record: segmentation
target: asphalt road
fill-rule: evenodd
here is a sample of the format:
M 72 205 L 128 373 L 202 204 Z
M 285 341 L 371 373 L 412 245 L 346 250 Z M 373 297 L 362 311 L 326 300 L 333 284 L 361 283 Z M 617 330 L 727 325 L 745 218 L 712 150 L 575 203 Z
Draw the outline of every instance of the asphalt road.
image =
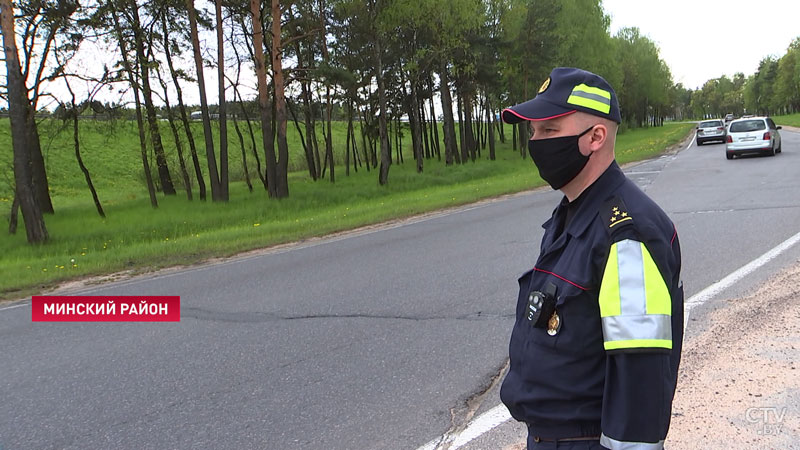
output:
M 131 280 L 80 292 L 93 295 L 181 295 L 182 319 L 180 323 L 31 323 L 31 309 L 25 302 L 0 309 L 0 449 L 93 448 L 161 448 L 374 449 L 416 448 L 465 420 L 466 401 L 486 389 L 505 364 L 517 290 L 516 278 L 534 263 L 544 222 L 561 196 L 552 191 L 540 190 L 375 231 L 365 232 L 187 270 Z M 723 144 L 710 144 L 633 166 L 627 171 L 674 218 L 683 247 L 685 293 L 692 295 L 800 231 L 800 135 L 783 130 L 783 153 L 771 158 L 725 160 Z M 793 248 L 731 289 L 751 290 L 770 274 L 800 257 L 800 249 Z M 693 311 L 688 333 L 702 329 L 707 312 L 721 306 L 712 301 Z M 492 390 L 476 408 L 485 409 L 499 403 Z

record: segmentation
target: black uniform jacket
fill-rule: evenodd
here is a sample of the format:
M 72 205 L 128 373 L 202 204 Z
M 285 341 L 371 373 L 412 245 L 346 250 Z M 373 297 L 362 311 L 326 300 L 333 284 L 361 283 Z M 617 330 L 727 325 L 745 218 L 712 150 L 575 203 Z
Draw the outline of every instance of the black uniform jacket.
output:
M 545 230 L 536 266 L 519 278 L 520 291 L 516 311 L 516 319 L 509 346 L 510 368 L 501 388 L 501 398 L 515 419 L 528 423 L 530 433 L 545 438 L 563 438 L 602 435 L 601 444 L 609 448 L 660 448 L 668 430 L 680 356 L 683 331 L 683 290 L 680 278 L 681 258 L 676 229 L 666 214 L 623 173 L 614 161 L 600 178 L 582 193 L 566 227 L 564 223 L 569 207 L 565 198 L 543 226 Z M 622 319 L 626 319 L 626 302 L 631 303 L 628 284 L 619 273 L 630 272 L 633 267 L 633 273 L 644 273 L 648 306 L 657 301 L 666 306 L 660 315 L 635 317 L 633 331 L 622 325 L 621 330 L 601 316 L 601 285 L 605 284 L 603 296 L 621 302 Z M 562 325 L 555 335 L 548 334 L 547 328 L 535 328 L 527 318 L 528 300 L 530 291 L 543 291 L 549 282 L 556 285 L 556 311 Z M 662 338 L 637 340 L 625 335 L 628 331 Z M 638 252 L 633 264 L 622 247 Z M 657 298 L 659 285 L 663 294 Z M 662 320 L 660 327 L 653 318 Z

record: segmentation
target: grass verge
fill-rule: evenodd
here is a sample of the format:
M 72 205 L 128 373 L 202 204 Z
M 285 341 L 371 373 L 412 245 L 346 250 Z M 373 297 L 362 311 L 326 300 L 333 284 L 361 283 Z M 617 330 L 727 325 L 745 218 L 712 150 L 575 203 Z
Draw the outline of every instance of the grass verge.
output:
M 796 127 L 800 127 L 800 113 L 796 113 L 794 114 L 773 116 L 773 120 L 779 125 L 784 125 Z

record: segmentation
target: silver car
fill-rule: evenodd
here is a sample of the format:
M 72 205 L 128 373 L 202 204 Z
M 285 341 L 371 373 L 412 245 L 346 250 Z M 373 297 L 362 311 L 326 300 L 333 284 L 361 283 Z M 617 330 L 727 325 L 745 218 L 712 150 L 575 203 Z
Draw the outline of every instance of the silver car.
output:
M 750 118 L 743 118 L 732 121 L 729 125 L 726 141 L 726 158 L 731 160 L 735 156 L 747 154 L 757 154 L 773 156 L 777 153 L 781 153 L 781 137 L 778 131 L 782 128 L 776 125 L 772 119 L 768 117 L 752 117 Z
M 706 120 L 708 121 L 703 121 L 698 124 L 696 141 L 698 146 L 702 145 L 706 142 L 711 141 L 716 141 L 725 142 L 725 126 L 722 120 Z

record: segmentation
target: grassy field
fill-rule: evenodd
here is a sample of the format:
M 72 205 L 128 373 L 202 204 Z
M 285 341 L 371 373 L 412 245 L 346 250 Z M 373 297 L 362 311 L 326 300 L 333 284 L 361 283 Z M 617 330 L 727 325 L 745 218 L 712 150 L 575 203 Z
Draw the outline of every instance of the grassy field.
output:
M 424 174 L 417 174 L 409 152 L 410 139 L 403 140 L 406 163 L 392 165 L 388 186 L 378 186 L 376 170 L 368 172 L 363 167 L 346 178 L 342 165 L 336 167 L 337 181 L 332 185 L 327 179 L 314 182 L 308 178 L 297 133 L 289 133 L 294 171 L 290 175 L 290 197 L 279 201 L 268 199 L 262 185 L 254 177 L 254 190 L 251 194 L 242 180 L 231 183 L 229 203 L 188 202 L 182 194 L 169 198 L 159 196 L 160 208 L 151 209 L 144 183 L 134 125 L 119 122 L 112 130 L 104 123 L 82 122 L 84 160 L 92 173 L 108 218 L 102 219 L 97 215 L 70 146 L 69 135 L 56 133 L 60 123 L 42 123 L 43 140 L 56 215 L 45 217 L 51 240 L 45 245 L 29 246 L 23 229 L 15 235 L 0 234 L 0 298 L 17 298 L 48 288 L 66 280 L 130 269 L 141 271 L 193 262 L 339 231 L 536 187 L 543 184 L 529 159 L 524 159 L 507 143 L 498 145 L 497 161 L 488 161 L 488 150 L 477 161 L 448 167 L 435 159 L 425 161 Z M 664 127 L 628 131 L 618 137 L 617 158 L 622 163 L 653 156 L 686 137 L 693 124 L 669 124 Z M 231 156 L 232 179 L 241 179 L 241 152 L 233 132 Z M 0 155 L 0 165 L 5 181 L 11 180 L 10 151 Z M 343 147 L 345 124 L 334 124 L 334 146 Z M 0 144 L 10 148 L 7 122 L 0 122 Z M 5 185 L 0 197 L 0 207 L 9 205 L 11 188 Z M 177 183 L 177 164 L 171 167 Z M 250 167 L 256 165 L 248 152 Z M 174 161 L 174 148 L 168 150 Z M 239 177 L 232 176 L 238 166 Z M 173 141 L 165 136 L 165 143 Z
M 800 113 L 794 113 L 796 114 L 785 115 L 773 116 L 773 120 L 779 125 L 785 125 L 789 126 L 800 127 Z

